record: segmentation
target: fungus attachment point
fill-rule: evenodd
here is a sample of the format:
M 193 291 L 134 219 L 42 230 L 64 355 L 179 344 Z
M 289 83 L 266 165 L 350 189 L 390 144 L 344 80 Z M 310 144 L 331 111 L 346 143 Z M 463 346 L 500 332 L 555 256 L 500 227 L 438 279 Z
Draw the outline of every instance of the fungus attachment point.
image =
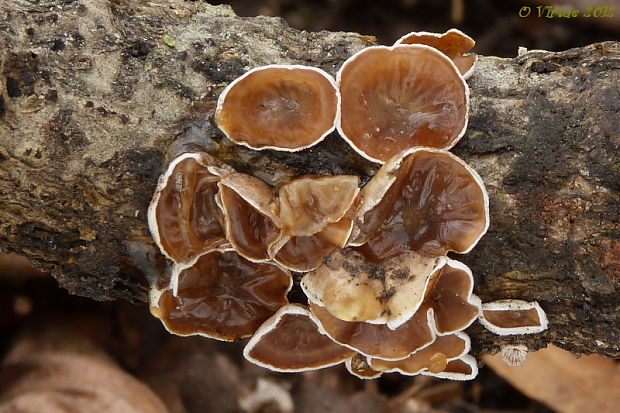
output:
M 473 71 L 473 68 L 477 60 L 477 54 L 467 54 L 475 45 L 475 41 L 470 37 L 457 29 L 451 29 L 442 34 L 425 32 L 413 32 L 403 36 L 394 45 L 415 44 L 421 44 L 433 47 L 448 56 L 455 64 L 465 79 L 469 77 Z
M 468 107 L 468 88 L 452 61 L 436 49 L 422 45 L 403 45 L 390 47 L 379 46 L 366 48 L 352 56 L 344 63 L 337 76 L 342 98 L 340 119 L 337 126 L 340 134 L 348 142 L 364 157 L 374 162 L 383 163 L 399 152 L 415 147 L 422 146 L 449 149 L 463 136 L 467 125 Z
M 354 356 L 347 360 L 346 359 L 345 365 L 348 371 L 353 375 L 361 379 L 375 379 L 380 377 L 384 373 L 371 368 L 366 357 L 360 353 L 356 353 Z
M 432 277 L 445 263 L 444 259 L 427 257 L 414 253 L 408 253 L 378 264 L 368 263 L 361 253 L 349 249 L 344 249 L 327 258 L 324 265 L 304 276 L 300 284 L 308 298 L 315 303 L 321 305 L 340 320 L 352 322 L 366 322 L 376 324 L 386 324 L 392 330 L 408 321 L 420 306 L 424 297 L 427 286 Z
M 274 149 L 291 152 L 301 150 L 316 144 L 334 130 L 339 108 L 339 93 L 332 77 L 322 70 L 311 67 L 295 65 L 270 65 L 253 69 L 231 83 L 220 96 L 215 117 L 218 125 L 230 140 L 253 149 Z
M 321 333 L 313 315 L 304 307 L 293 303 L 282 308 L 259 328 L 244 349 L 244 354 L 247 360 L 257 365 L 279 372 L 296 372 L 323 368 L 339 364 L 352 357 L 355 352 L 334 342 L 327 336 Z
M 521 344 L 516 345 L 504 345 L 500 347 L 501 358 L 507 365 L 512 366 L 520 366 L 524 364 L 527 358 L 528 350 L 528 346 Z
M 235 250 L 245 258 L 255 262 L 268 261 L 270 257 L 268 252 L 270 247 L 280 239 L 282 233 L 274 220 L 276 216 L 276 210 L 275 197 L 270 186 L 261 180 L 241 173 L 234 173 L 222 178 L 219 184 L 219 202 L 225 218 L 225 230 L 227 237 Z
M 417 351 L 408 357 L 402 360 L 390 361 L 375 359 L 370 359 L 370 367 L 376 370 L 386 372 L 399 372 L 406 375 L 416 375 L 425 370 L 433 374 L 438 374 L 444 371 L 447 367 L 449 362 L 458 358 L 466 354 L 470 348 L 470 342 L 469 337 L 464 333 L 460 332 L 455 334 L 439 337 L 429 346 Z
M 323 331 L 331 338 L 338 343 L 353 349 L 366 356 L 388 360 L 397 360 L 405 358 L 417 350 L 431 344 L 435 339 L 435 334 L 430 326 L 427 313 L 419 311 L 403 325 L 393 330 L 385 324 L 373 324 L 362 322 L 349 322 L 338 319 L 324 308 L 310 301 L 310 308 L 319 321 Z
M 261 324 L 270 317 L 281 307 L 288 303 L 286 296 L 292 285 L 291 275 L 274 265 L 266 263 L 254 263 L 243 258 L 233 251 L 213 251 L 201 256 L 192 263 L 184 266 L 177 266 L 172 274 L 171 287 L 161 293 L 154 304 L 157 308 L 153 313 L 159 316 L 168 331 L 178 335 L 200 335 L 221 340 L 230 341 L 252 335 Z
M 361 203 L 357 213 L 356 223 L 351 236 L 350 245 L 362 245 L 366 255 L 378 262 L 409 251 L 414 251 L 431 256 L 443 256 L 448 252 L 467 253 L 472 249 L 489 227 L 488 196 L 481 178 L 464 162 L 447 151 L 428 148 L 416 148 L 398 155 L 384 165 L 360 192 Z
M 199 255 L 223 246 L 227 244 L 223 227 L 223 218 L 215 199 L 218 189 L 217 184 L 222 176 L 234 172 L 231 168 L 205 153 L 186 153 L 175 159 L 169 166 L 167 171 L 160 178 L 148 211 L 149 228 L 153 237 L 163 254 L 177 263 L 188 263 Z
M 529 302 L 518 300 L 508 299 L 482 304 L 482 313 L 479 318 L 480 322 L 489 330 L 494 333 L 500 335 L 525 334 L 537 333 L 546 330 L 548 325 L 548 321 L 544 311 L 537 302 Z

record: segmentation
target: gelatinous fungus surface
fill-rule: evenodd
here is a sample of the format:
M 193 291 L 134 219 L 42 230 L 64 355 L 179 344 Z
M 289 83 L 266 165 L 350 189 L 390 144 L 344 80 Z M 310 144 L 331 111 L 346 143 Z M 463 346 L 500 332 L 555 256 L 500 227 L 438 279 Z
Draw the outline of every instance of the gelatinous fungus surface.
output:
M 543 331 L 547 328 L 548 321 L 545 313 L 537 302 L 525 302 L 527 301 L 509 299 L 482 304 L 482 313 L 479 318 L 481 323 L 488 329 L 493 332 L 500 335 L 521 334 L 537 333 Z
M 264 323 L 255 334 L 244 349 L 244 353 L 247 359 L 256 364 L 276 371 L 289 372 L 312 370 L 331 366 L 342 362 L 352 357 L 355 352 L 334 342 L 327 336 L 321 333 L 311 313 L 305 308 L 298 305 L 292 304 L 281 308 L 275 315 Z
M 448 152 L 423 148 L 404 153 L 387 162 L 361 191 L 362 204 L 351 240 L 358 245 L 365 243 L 363 250 L 367 257 L 376 261 L 381 261 L 408 251 L 413 251 L 432 256 L 443 256 L 449 251 L 464 253 L 469 251 L 486 231 L 488 227 L 488 197 L 480 177 L 462 161 Z
M 286 66 L 272 65 L 253 69 L 230 84 L 220 96 L 216 116 L 217 124 L 232 141 L 256 149 L 278 149 L 290 151 L 300 150 L 316 144 L 334 129 L 339 107 L 339 95 L 333 78 L 322 70 L 303 66 Z
M 470 75 L 477 60 L 477 55 L 473 54 L 467 54 L 475 45 L 475 41 L 470 37 L 456 29 L 451 29 L 442 34 L 425 32 L 413 32 L 403 36 L 395 43 L 396 45 L 403 44 L 424 44 L 435 48 L 450 58 L 455 64 L 462 75 L 466 78 Z
M 169 331 L 179 335 L 201 334 L 209 337 L 228 341 L 252 335 L 264 321 L 270 317 L 281 307 L 288 303 L 286 296 L 292 285 L 292 280 L 289 274 L 278 267 L 267 263 L 254 263 L 243 258 L 233 251 L 214 251 L 201 256 L 191 265 L 177 269 L 173 279 L 178 277 L 178 285 L 176 297 L 170 288 L 162 293 L 157 304 L 160 317 Z
M 366 48 L 351 57 L 344 63 L 337 76 L 342 98 L 341 107 L 341 118 L 338 124 L 339 133 L 363 156 L 373 161 L 383 163 L 399 152 L 414 147 L 421 146 L 450 149 L 464 133 L 467 124 L 468 102 L 468 89 L 463 79 L 452 62 L 445 55 L 433 48 L 421 45 L 404 45 L 391 47 L 378 46 Z
M 215 200 L 218 189 L 217 184 L 220 178 L 214 171 L 219 174 L 229 173 L 233 170 L 205 153 L 190 153 L 177 158 L 169 167 L 167 172 L 161 178 L 149 209 L 149 226 L 152 234 L 163 254 L 178 263 L 187 263 L 201 254 L 227 243 L 224 232 L 223 216 Z

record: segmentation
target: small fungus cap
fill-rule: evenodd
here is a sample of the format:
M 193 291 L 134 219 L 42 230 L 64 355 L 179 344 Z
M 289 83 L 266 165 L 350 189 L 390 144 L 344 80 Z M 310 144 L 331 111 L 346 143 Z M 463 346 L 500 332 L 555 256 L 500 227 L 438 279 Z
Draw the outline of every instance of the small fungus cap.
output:
M 305 275 L 301 282 L 301 286 L 306 295 L 311 301 L 324 307 L 333 315 L 343 321 L 356 322 L 365 322 L 375 324 L 386 324 L 391 329 L 395 329 L 409 320 L 422 303 L 429 283 L 434 273 L 438 272 L 445 263 L 445 259 L 429 257 L 414 253 L 407 253 L 378 264 L 368 263 L 361 253 L 348 249 L 344 249 L 327 258 L 324 264 L 316 270 Z
M 475 45 L 475 41 L 469 36 L 457 29 L 451 29 L 446 32 L 441 34 L 437 33 L 423 32 L 413 32 L 405 35 L 398 40 L 394 45 L 409 44 L 421 44 L 430 46 L 435 48 L 453 60 L 455 64 L 464 78 L 468 78 L 473 71 L 473 68 L 477 60 L 477 54 L 467 54 Z
M 342 97 L 340 118 L 337 127 L 340 134 L 361 155 L 374 162 L 383 163 L 399 152 L 415 147 L 422 146 L 449 149 L 463 136 L 467 125 L 469 102 L 469 89 L 452 61 L 436 49 L 425 45 L 400 45 L 391 47 L 377 46 L 364 49 L 349 58 L 338 71 L 337 80 Z
M 352 357 L 355 352 L 334 342 L 330 338 L 319 331 L 318 322 L 312 313 L 306 308 L 296 304 L 290 304 L 283 307 L 259 328 L 244 349 L 244 355 L 248 361 L 274 371 L 285 372 L 296 372 L 319 369 L 339 364 Z
M 489 199 L 482 180 L 475 171 L 463 161 L 447 151 L 429 148 L 415 148 L 397 155 L 384 165 L 360 192 L 361 200 L 349 245 L 362 246 L 367 256 L 379 261 L 410 251 L 432 256 L 441 256 L 450 251 L 461 253 L 469 253 L 489 227 Z
M 367 357 L 357 352 L 352 358 L 345 360 L 345 365 L 349 373 L 361 379 L 367 380 L 379 378 L 383 373 L 383 372 L 372 369 L 369 364 Z
M 476 359 L 470 355 L 466 354 L 457 359 L 448 362 L 446 367 L 442 372 L 434 373 L 426 369 L 419 374 L 429 376 L 447 379 L 462 381 L 474 379 L 478 373 L 478 368 Z
M 181 336 L 198 335 L 225 341 L 231 341 L 252 335 L 264 321 L 270 317 L 281 307 L 289 303 L 286 296 L 292 286 L 292 279 L 289 273 L 270 263 L 257 263 L 246 260 L 235 252 L 230 250 L 222 251 L 217 250 L 201 255 L 192 263 L 174 268 L 169 288 L 153 295 L 152 312 L 161 319 L 168 331 Z
M 148 219 L 150 231 L 161 252 L 176 263 L 188 263 L 199 255 L 228 244 L 226 240 L 223 225 L 223 217 L 215 199 L 218 189 L 217 184 L 224 175 L 234 172 L 231 168 L 205 153 L 185 153 L 171 162 L 166 171 L 160 178 L 148 211 Z
M 536 301 L 532 302 L 522 301 L 524 300 L 507 299 L 482 304 L 482 312 L 479 318 L 482 325 L 492 332 L 499 335 L 528 334 L 541 332 L 547 329 L 548 325 L 548 320 L 545 312 Z
M 334 130 L 339 108 L 340 96 L 333 78 L 325 72 L 316 68 L 297 65 L 268 65 L 251 70 L 228 85 L 219 98 L 215 117 L 218 125 L 230 140 L 253 149 L 274 149 L 292 152 L 304 149 L 317 143 Z

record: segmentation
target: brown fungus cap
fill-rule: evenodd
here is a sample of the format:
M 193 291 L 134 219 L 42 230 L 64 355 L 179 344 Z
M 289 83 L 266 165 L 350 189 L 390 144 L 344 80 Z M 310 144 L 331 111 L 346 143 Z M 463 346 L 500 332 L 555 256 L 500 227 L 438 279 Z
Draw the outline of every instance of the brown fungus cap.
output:
M 345 361 L 345 365 L 349 373 L 363 380 L 374 379 L 378 378 L 384 373 L 371 368 L 368 362 L 367 357 L 357 352 L 353 357 Z
M 340 118 L 337 127 L 340 134 L 361 155 L 374 162 L 383 163 L 401 151 L 420 146 L 450 149 L 464 134 L 467 125 L 469 102 L 468 87 L 452 61 L 436 49 L 422 45 L 400 45 L 391 47 L 377 46 L 361 50 L 346 61 L 338 72 L 337 79 L 342 97 Z
M 215 117 L 218 125 L 227 136 L 233 141 L 253 149 L 274 149 L 291 152 L 301 150 L 316 144 L 333 131 L 338 114 L 340 96 L 333 78 L 325 72 L 317 68 L 295 65 L 270 65 L 253 69 L 231 83 L 222 93 L 219 98 Z
M 254 263 L 229 250 L 230 251 L 213 251 L 200 256 L 191 264 L 176 267 L 173 272 L 169 289 L 151 295 L 152 312 L 161 319 L 168 331 L 181 336 L 200 335 L 226 341 L 230 341 L 252 335 L 264 321 L 270 317 L 281 307 L 288 303 L 286 296 L 293 284 L 290 274 L 276 266 L 268 263 Z
M 461 381 L 474 379 L 478 373 L 478 369 L 476 359 L 469 355 L 464 355 L 459 358 L 448 362 L 445 369 L 442 372 L 436 373 L 426 370 L 419 374 L 429 376 L 453 380 L 459 380 Z
M 231 168 L 205 153 L 186 153 L 176 158 L 160 178 L 148 211 L 149 228 L 154 239 L 163 254 L 177 263 L 188 263 L 199 255 L 227 244 L 223 226 L 223 217 L 215 199 L 218 189 L 217 184 L 221 177 L 233 172 Z
M 448 252 L 467 253 L 472 249 L 489 227 L 488 196 L 481 177 L 463 161 L 447 151 L 429 148 L 416 148 L 397 155 L 384 165 L 360 192 L 361 204 L 358 209 L 356 221 L 349 245 L 363 245 L 364 253 L 373 260 L 380 261 L 410 251 L 432 256 L 442 256 Z
M 471 271 L 466 265 L 448 258 L 446 264 L 434 274 L 424 301 L 420 307 L 420 311 L 426 311 L 431 308 L 433 314 L 432 318 L 436 332 L 441 335 L 451 334 L 465 329 L 474 322 L 481 312 L 481 301 L 476 295 L 472 294 L 474 281 Z
M 473 71 L 473 68 L 477 60 L 477 54 L 467 54 L 475 45 L 475 41 L 470 37 L 457 29 L 451 29 L 446 32 L 441 34 L 437 33 L 423 32 L 413 32 L 405 35 L 398 40 L 394 45 L 409 44 L 421 44 L 433 47 L 448 56 L 455 64 L 464 78 L 468 78 Z
M 352 357 L 355 352 L 334 342 L 330 338 L 319 331 L 318 323 L 312 313 L 304 307 L 295 304 L 291 304 L 281 308 L 259 328 L 244 349 L 244 354 L 247 360 L 262 367 L 281 372 L 296 372 L 319 369 L 339 364 Z
M 245 258 L 255 262 L 266 261 L 270 260 L 269 249 L 281 238 L 282 232 L 277 226 L 276 221 L 277 206 L 272 188 L 261 180 L 241 173 L 233 173 L 221 179 L 219 183 L 219 203 L 222 209 L 224 216 L 226 236 L 236 251 Z
M 370 359 L 369 364 L 372 369 L 385 372 L 399 372 L 406 375 L 416 375 L 425 370 L 431 373 L 436 374 L 443 372 L 446 368 L 449 361 L 459 358 L 468 352 L 470 348 L 470 342 L 469 337 L 464 333 L 460 332 L 458 333 L 439 337 L 430 345 L 417 351 L 405 359 L 394 361 L 389 361 L 377 359 Z
M 355 350 L 366 356 L 388 360 L 397 360 L 405 358 L 417 350 L 426 346 L 433 342 L 436 337 L 428 319 L 429 314 L 418 311 L 414 316 L 401 326 L 393 330 L 385 324 L 373 324 L 362 322 L 349 322 L 338 319 L 324 308 L 310 301 L 310 309 L 319 321 L 322 330 L 338 343 Z
M 537 302 L 528 302 L 520 300 L 508 299 L 482 304 L 482 313 L 479 318 L 480 322 L 489 330 L 494 333 L 499 335 L 528 334 L 541 332 L 547 329 L 548 325 L 548 321 L 544 311 Z
M 301 282 L 301 286 L 306 295 L 311 301 L 324 307 L 338 319 L 351 322 L 366 322 L 376 324 L 386 324 L 391 329 L 395 329 L 411 318 L 423 301 L 427 287 L 432 277 L 445 263 L 444 258 L 433 258 L 414 253 L 407 253 L 378 264 L 369 263 L 359 252 L 349 249 L 344 249 L 325 259 L 325 263 L 316 270 L 305 275 Z

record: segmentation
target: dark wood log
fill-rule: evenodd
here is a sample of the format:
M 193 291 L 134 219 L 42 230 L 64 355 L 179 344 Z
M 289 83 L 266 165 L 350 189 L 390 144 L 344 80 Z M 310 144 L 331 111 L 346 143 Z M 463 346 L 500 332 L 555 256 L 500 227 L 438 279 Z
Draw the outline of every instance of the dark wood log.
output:
M 231 144 L 212 123 L 215 100 L 224 86 L 250 68 L 270 63 L 298 63 L 320 67 L 334 74 L 345 59 L 358 50 L 374 43 L 374 38 L 353 33 L 311 33 L 290 29 L 280 18 L 239 18 L 228 8 L 178 0 L 162 0 L 153 2 L 52 0 L 36 2 L 9 0 L 0 5 L 0 238 L 0 250 L 24 255 L 40 268 L 50 271 L 62 286 L 75 293 L 101 300 L 122 298 L 145 302 L 149 280 L 165 276 L 167 264 L 154 245 L 147 227 L 146 210 L 159 175 L 174 155 L 187 150 L 205 150 L 240 170 L 274 183 L 302 173 L 356 173 L 366 181 L 377 168 L 358 156 L 335 134 L 315 148 L 294 154 L 249 150 Z M 500 338 L 477 326 L 470 329 L 477 352 L 494 350 L 504 342 L 524 342 L 534 350 L 549 342 L 577 353 L 597 353 L 620 358 L 620 43 L 608 42 L 562 52 L 531 51 L 511 59 L 482 56 L 469 83 L 472 92 L 471 117 L 467 134 L 453 150 L 481 174 L 491 195 L 491 229 L 470 255 L 456 257 L 473 268 L 477 292 L 485 302 L 508 297 L 539 301 L 550 317 L 550 330 L 540 335 Z

